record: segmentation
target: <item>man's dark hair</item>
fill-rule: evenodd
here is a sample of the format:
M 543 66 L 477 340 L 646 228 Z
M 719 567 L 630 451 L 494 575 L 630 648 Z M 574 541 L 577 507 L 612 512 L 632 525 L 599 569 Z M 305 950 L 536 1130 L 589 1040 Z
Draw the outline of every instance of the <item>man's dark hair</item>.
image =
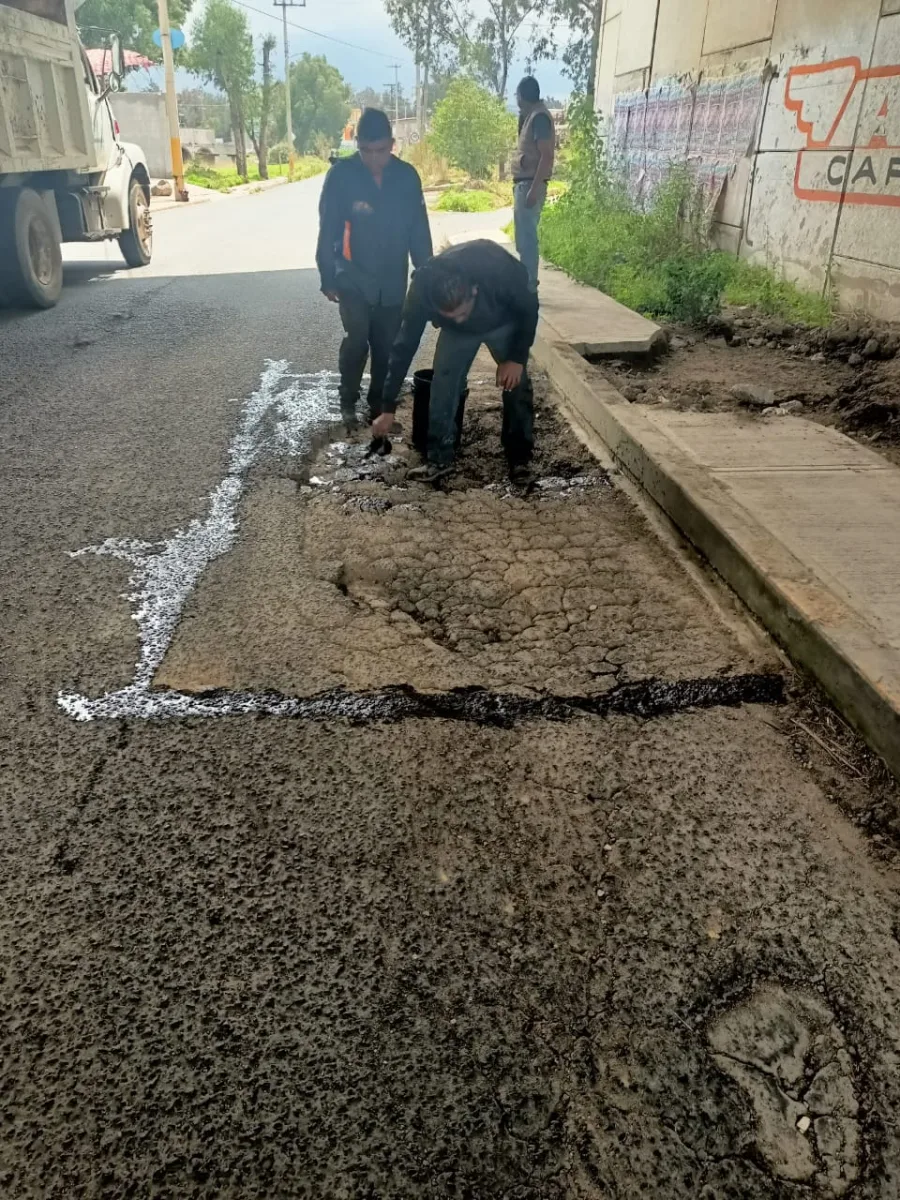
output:
M 439 255 L 432 259 L 425 269 L 427 284 L 426 305 L 442 313 L 452 312 L 468 299 L 472 290 L 472 284 L 457 264 Z
M 541 97 L 540 87 L 537 79 L 532 76 L 526 76 L 519 83 L 517 89 L 517 95 L 528 103 L 536 103 L 540 101 Z
M 391 122 L 386 113 L 375 108 L 366 107 L 363 112 L 357 126 L 357 142 L 364 142 L 369 143 L 393 138 L 393 132 Z

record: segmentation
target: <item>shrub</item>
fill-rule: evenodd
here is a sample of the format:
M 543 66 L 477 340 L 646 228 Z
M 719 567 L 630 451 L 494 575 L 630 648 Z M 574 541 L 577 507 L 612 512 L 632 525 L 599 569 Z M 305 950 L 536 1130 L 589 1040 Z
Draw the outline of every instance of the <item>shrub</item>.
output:
M 429 134 L 416 144 L 406 146 L 402 155 L 418 172 L 424 185 L 433 187 L 449 182 L 451 170 L 449 161 L 438 152 L 435 146 L 433 137 Z
M 456 79 L 450 86 L 446 96 L 436 107 L 432 124 L 433 145 L 437 151 L 473 179 L 488 179 L 502 159 L 507 157 L 515 139 L 516 121 L 497 98 L 470 79 Z

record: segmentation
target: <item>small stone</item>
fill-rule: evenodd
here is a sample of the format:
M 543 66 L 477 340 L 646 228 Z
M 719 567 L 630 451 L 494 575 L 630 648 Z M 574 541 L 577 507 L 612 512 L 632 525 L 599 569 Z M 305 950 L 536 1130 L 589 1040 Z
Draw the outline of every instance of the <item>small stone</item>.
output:
M 797 1128 L 802 1134 L 806 1134 L 810 1128 L 812 1123 L 811 1119 L 808 1116 L 804 1115 L 797 1122 Z
M 804 405 L 802 401 L 798 399 L 794 399 L 781 404 L 779 408 L 782 413 L 793 413 L 802 411 L 804 409 Z
M 783 321 L 775 319 L 769 322 L 765 330 L 767 336 L 776 339 L 780 339 L 788 335 L 792 332 L 791 326 Z
M 776 402 L 775 394 L 771 389 L 755 384 L 742 384 L 733 386 L 730 390 L 731 397 L 740 403 L 754 407 L 762 408 L 773 406 Z
M 732 338 L 730 344 L 732 348 L 738 348 L 744 346 L 744 337 L 739 334 L 735 334 Z
M 684 337 L 673 335 L 669 341 L 669 349 L 674 352 L 686 349 L 690 343 Z
M 862 365 L 864 361 L 862 355 L 857 352 L 852 352 L 848 358 L 848 365 L 852 367 L 858 367 Z
M 707 327 L 710 333 L 714 335 L 723 335 L 729 342 L 734 332 L 734 323 L 729 318 L 714 314 L 708 317 L 707 322 Z
M 826 355 L 820 351 L 810 356 L 809 361 L 819 363 L 826 361 Z
M 881 353 L 881 344 L 874 336 L 867 341 L 862 352 L 863 358 L 871 359 L 879 357 Z
M 163 179 L 154 184 L 151 188 L 151 196 L 166 197 L 173 195 L 173 188 L 171 183 L 167 180 Z
M 747 345 L 752 348 L 760 348 L 765 345 L 765 341 L 762 337 L 754 336 L 749 339 Z

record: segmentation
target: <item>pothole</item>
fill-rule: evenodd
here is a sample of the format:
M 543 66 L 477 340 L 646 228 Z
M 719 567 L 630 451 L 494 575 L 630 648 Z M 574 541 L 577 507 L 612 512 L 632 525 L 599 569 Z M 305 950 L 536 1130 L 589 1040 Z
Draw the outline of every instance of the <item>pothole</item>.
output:
M 858 1103 L 852 1060 L 846 1040 L 833 1013 L 820 998 L 808 993 L 769 984 L 759 987 L 745 1002 L 719 1017 L 709 1029 L 708 1038 L 716 1064 L 742 1088 L 755 1114 L 757 1150 L 775 1177 L 794 1184 L 814 1185 L 821 1196 L 844 1196 L 859 1178 L 861 1166 L 861 1138 Z

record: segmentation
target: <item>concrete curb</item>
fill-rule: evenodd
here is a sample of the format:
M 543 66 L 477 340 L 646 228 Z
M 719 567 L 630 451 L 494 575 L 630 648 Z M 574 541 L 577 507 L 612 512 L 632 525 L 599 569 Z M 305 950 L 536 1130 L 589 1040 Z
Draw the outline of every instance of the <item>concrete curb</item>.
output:
M 788 652 L 815 679 L 896 776 L 900 779 L 900 654 L 882 640 L 872 628 L 730 494 L 709 471 L 697 463 L 602 378 L 597 378 L 570 345 L 557 341 L 546 324 L 540 330 L 532 355 L 567 401 L 609 449 L 614 458 L 671 519 Z

